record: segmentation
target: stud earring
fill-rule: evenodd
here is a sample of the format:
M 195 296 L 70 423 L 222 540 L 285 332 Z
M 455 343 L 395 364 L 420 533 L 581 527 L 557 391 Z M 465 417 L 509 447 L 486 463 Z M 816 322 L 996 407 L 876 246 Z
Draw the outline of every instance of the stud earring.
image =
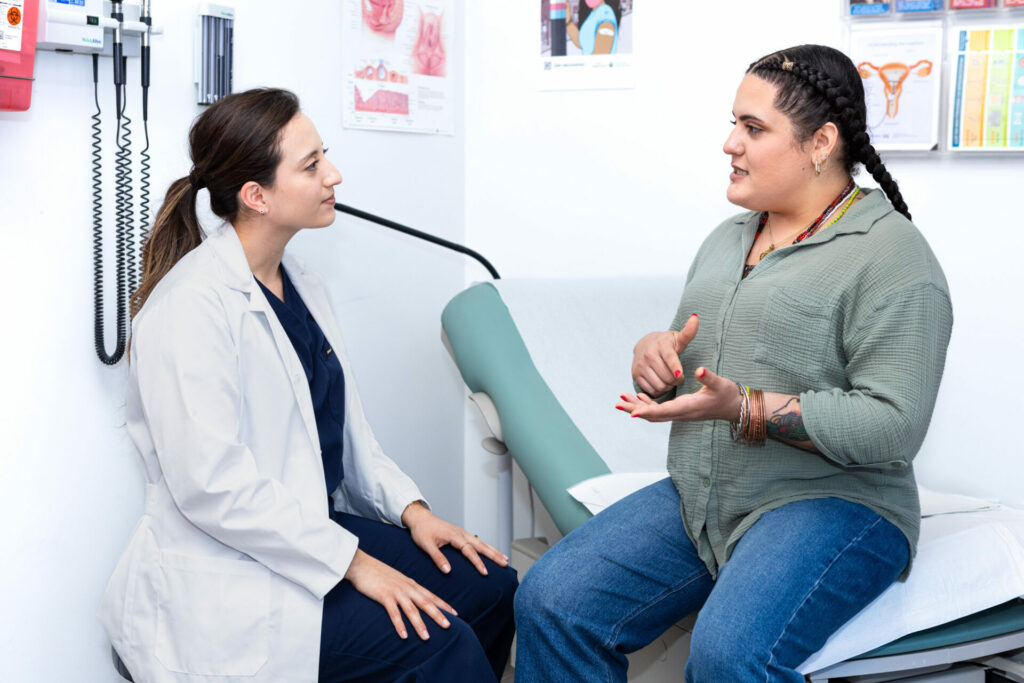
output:
M 259 212 L 261 216 L 262 215 L 266 215 L 266 209 L 262 209 L 262 207 Z

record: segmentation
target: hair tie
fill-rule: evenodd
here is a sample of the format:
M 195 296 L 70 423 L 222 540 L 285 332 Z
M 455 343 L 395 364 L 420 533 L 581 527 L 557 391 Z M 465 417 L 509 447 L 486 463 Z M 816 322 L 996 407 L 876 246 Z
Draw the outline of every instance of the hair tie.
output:
M 188 179 L 190 184 L 193 191 L 197 191 L 201 189 L 206 186 L 206 185 L 199 176 L 195 168 L 193 168 L 188 175 Z

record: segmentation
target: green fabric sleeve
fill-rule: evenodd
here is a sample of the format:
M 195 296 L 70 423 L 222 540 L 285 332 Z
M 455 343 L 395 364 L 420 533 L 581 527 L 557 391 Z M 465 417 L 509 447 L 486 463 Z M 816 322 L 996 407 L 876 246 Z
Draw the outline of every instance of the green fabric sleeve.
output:
M 947 295 L 931 284 L 918 284 L 897 292 L 872 311 L 844 337 L 850 390 L 806 391 L 800 395 L 804 424 L 810 437 L 821 453 L 838 464 L 847 467 L 906 467 L 922 443 L 930 420 L 941 378 L 952 325 L 952 309 Z

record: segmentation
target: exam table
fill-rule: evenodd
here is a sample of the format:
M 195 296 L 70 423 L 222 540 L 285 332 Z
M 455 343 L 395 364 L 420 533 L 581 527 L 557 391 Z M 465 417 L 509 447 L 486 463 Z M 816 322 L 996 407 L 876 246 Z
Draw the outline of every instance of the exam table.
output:
M 611 407 L 622 390 L 631 388 L 628 373 L 634 341 L 650 330 L 665 329 L 674 312 L 683 283 L 679 278 L 640 277 L 584 280 L 507 280 L 473 285 L 453 298 L 442 313 L 442 337 L 492 434 L 484 440 L 488 451 L 514 459 L 563 536 L 603 507 L 650 481 L 664 476 L 669 425 L 622 419 Z M 963 497 L 922 491 L 922 534 L 911 578 L 890 588 L 843 627 L 799 668 L 814 682 L 845 680 L 873 683 L 901 679 L 917 681 L 983 681 L 991 668 L 1008 680 L 1024 681 L 1024 667 L 1011 658 L 1024 644 L 1024 511 Z M 630 681 L 680 681 L 693 615 L 643 651 L 630 656 Z M 499 494 L 499 539 L 511 535 L 511 476 L 499 466 L 507 490 Z M 542 552 L 545 544 L 523 538 L 516 546 Z

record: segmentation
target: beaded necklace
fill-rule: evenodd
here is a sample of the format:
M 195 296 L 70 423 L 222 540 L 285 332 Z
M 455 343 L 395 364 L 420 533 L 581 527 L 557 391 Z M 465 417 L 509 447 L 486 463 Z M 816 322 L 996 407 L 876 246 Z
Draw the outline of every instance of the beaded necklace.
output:
M 796 244 L 808 238 L 821 229 L 827 228 L 839 220 L 846 212 L 852 204 L 860 190 L 851 179 L 835 199 L 829 204 L 818 218 L 804 231 L 795 237 L 791 244 Z M 758 227 L 754 237 L 755 241 L 764 229 L 769 217 L 768 212 L 762 212 L 759 218 Z M 743 273 L 744 278 L 752 271 L 756 264 L 744 264 Z M 768 249 L 760 254 L 759 261 L 776 249 L 773 242 Z M 831 220 L 825 221 L 831 216 Z

